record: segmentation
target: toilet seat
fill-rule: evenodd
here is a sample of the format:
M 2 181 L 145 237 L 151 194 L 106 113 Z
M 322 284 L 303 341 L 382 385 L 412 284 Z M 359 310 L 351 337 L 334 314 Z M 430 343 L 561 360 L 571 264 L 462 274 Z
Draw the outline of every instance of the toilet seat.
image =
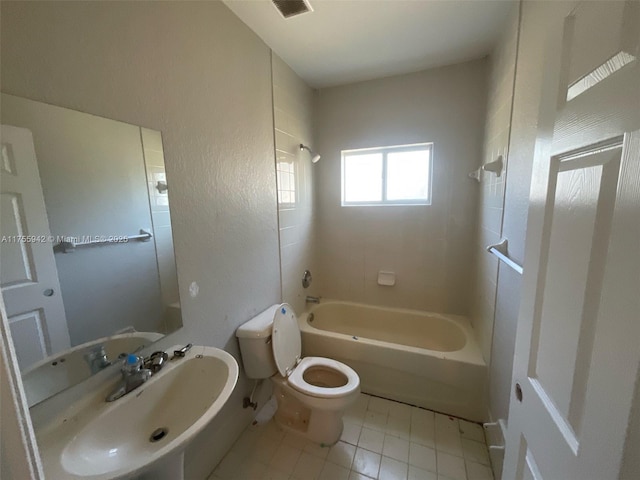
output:
M 359 387 L 359 378 L 356 372 L 347 365 L 332 359 L 321 357 L 307 357 L 302 359 L 289 375 L 287 379 L 290 386 L 296 390 L 304 394 L 319 398 L 333 398 L 345 396 L 351 393 Z M 307 370 L 314 367 L 323 367 L 333 371 L 346 377 L 347 381 L 345 385 L 338 387 L 322 387 L 313 385 L 304 380 L 304 374 Z
M 322 357 L 311 357 L 301 358 L 301 335 L 293 308 L 289 304 L 284 303 L 277 308 L 274 316 L 272 336 L 272 350 L 278 371 L 282 377 L 286 378 L 290 386 L 299 392 L 317 398 L 337 398 L 346 396 L 359 388 L 359 378 L 356 372 L 348 366 L 335 360 Z M 323 387 L 310 384 L 304 378 L 305 371 L 318 366 L 346 377 L 346 384 L 338 387 Z

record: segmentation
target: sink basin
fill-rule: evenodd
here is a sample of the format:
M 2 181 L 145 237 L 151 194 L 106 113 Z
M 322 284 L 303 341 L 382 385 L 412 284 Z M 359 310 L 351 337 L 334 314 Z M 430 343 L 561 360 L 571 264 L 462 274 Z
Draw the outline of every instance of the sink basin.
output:
M 22 372 L 22 378 L 29 406 L 32 406 L 57 393 L 79 383 L 92 375 L 89 365 L 84 357 L 91 347 L 102 344 L 110 361 L 116 359 L 120 353 L 133 352 L 158 340 L 164 336 L 160 333 L 150 332 L 132 332 L 106 337 L 79 345 L 42 360 Z
M 184 358 L 174 359 L 142 386 L 114 402 L 105 402 L 106 393 L 114 384 L 63 412 L 51 423 L 37 433 L 46 478 L 95 479 L 130 478 L 161 465 L 160 472 L 151 474 L 149 478 L 161 478 L 167 469 L 167 457 L 178 458 L 192 438 L 218 413 L 233 391 L 238 377 L 238 365 L 232 356 L 219 348 L 193 346 Z M 177 478 L 175 472 L 167 478 Z M 182 470 L 181 457 L 178 468 Z

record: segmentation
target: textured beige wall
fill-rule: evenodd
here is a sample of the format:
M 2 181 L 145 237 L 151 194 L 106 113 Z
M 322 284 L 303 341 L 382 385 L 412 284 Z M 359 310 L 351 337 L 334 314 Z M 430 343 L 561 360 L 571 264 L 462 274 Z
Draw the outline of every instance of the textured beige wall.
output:
M 316 166 L 311 163 L 311 158 L 308 151 L 300 151 L 299 143 L 315 148 L 312 133 L 312 122 L 313 90 L 304 83 L 291 68 L 284 63 L 277 55 L 273 54 L 273 89 L 276 166 L 278 180 L 277 187 L 280 194 L 278 207 L 283 301 L 292 305 L 295 311 L 299 314 L 305 309 L 305 295 L 312 295 L 316 288 L 315 281 L 309 289 L 302 288 L 301 280 L 305 269 L 309 269 L 313 274 L 317 273 L 315 264 L 313 172 Z M 292 197 L 287 197 L 287 193 L 294 192 Z
M 318 212 L 318 294 L 327 297 L 383 305 L 451 313 L 468 314 L 472 276 L 473 245 L 470 239 L 474 234 L 478 187 L 466 175 L 480 163 L 482 151 L 482 134 L 485 115 L 486 60 L 476 61 L 415 73 L 320 90 L 316 102 L 318 150 L 323 156 L 314 173 L 316 179 Z M 433 205 L 427 206 L 341 207 L 341 150 L 416 143 L 434 141 L 433 186 Z M 377 286 L 378 270 L 395 270 L 398 279 L 394 287 Z
M 269 48 L 220 2 L 1 2 L 1 91 L 154 129 L 162 133 L 168 178 L 171 185 L 171 207 L 184 327 L 164 341 L 165 346 L 187 342 L 224 347 L 239 359 L 235 330 L 237 326 L 280 299 L 277 219 Z M 242 410 L 241 399 L 251 388 L 243 375 L 228 405 L 212 424 L 196 439 L 187 453 L 187 478 L 201 479 L 212 469 L 250 419 L 252 411 Z M 193 298 L 188 294 L 191 281 L 199 284 L 199 295 Z

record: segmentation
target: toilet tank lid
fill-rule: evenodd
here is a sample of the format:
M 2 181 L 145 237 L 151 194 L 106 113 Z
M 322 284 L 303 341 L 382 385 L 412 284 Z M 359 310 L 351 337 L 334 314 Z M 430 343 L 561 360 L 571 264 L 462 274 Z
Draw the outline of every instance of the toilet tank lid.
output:
M 281 307 L 278 303 L 269 307 L 259 314 L 238 327 L 236 331 L 236 337 L 241 338 L 266 338 L 270 336 L 272 332 L 273 322 L 276 311 Z

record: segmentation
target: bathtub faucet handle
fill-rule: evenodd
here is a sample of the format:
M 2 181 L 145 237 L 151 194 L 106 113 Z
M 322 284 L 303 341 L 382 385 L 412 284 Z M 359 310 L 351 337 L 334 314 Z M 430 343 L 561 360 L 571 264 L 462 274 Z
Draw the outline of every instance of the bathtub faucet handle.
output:
M 303 288 L 307 288 L 311 285 L 312 279 L 312 275 L 310 271 L 309 270 L 305 270 L 303 274 L 302 283 Z
M 307 295 L 305 300 L 307 304 L 308 303 L 319 304 L 320 302 L 320 297 L 308 296 Z

